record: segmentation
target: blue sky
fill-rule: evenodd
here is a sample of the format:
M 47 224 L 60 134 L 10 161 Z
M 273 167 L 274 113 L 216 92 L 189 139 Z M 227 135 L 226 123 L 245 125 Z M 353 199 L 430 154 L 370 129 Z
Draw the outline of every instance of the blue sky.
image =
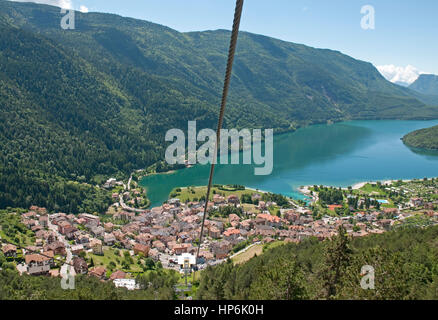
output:
M 355 58 L 371 62 L 377 66 L 387 66 L 386 72 L 398 72 L 409 79 L 409 74 L 422 72 L 438 74 L 438 1 L 434 0 L 280 0 L 269 1 L 264 0 L 246 0 L 242 21 L 242 30 L 321 48 L 328 48 L 338 50 Z M 60 5 L 69 5 L 75 9 L 84 6 L 90 11 L 109 12 L 159 23 L 181 31 L 193 31 L 217 29 L 231 29 L 235 0 L 129 0 L 125 1 L 115 0 L 38 0 L 34 2 L 54 3 Z M 375 9 L 375 30 L 363 30 L 360 23 L 363 16 L 360 11 L 363 5 L 372 5 Z

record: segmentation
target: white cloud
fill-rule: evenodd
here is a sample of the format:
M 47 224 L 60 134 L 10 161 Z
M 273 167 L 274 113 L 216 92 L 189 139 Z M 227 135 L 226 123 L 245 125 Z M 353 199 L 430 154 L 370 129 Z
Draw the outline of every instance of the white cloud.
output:
M 55 6 L 66 9 L 73 9 L 73 5 L 71 0 L 13 0 L 11 1 L 22 2 L 32 2 L 41 4 L 45 4 Z
M 406 67 L 401 67 L 393 65 L 383 65 L 381 66 L 377 66 L 377 68 L 382 75 L 388 80 L 394 83 L 400 83 L 411 84 L 418 79 L 419 75 L 427 72 L 421 71 L 415 67 L 411 65 L 407 65 Z
M 22 2 L 31 2 L 41 4 L 45 4 L 55 6 L 66 9 L 73 9 L 73 4 L 72 0 L 11 0 L 9 1 Z M 84 5 L 81 5 L 78 10 L 83 13 L 87 13 L 89 12 L 89 8 Z
M 79 9 L 80 12 L 84 13 L 88 13 L 89 11 L 89 10 L 86 6 L 82 5 L 81 5 Z

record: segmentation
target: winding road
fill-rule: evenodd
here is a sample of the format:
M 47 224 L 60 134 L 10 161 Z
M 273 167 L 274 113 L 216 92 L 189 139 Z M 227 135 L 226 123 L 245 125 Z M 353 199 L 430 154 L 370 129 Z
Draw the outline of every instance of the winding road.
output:
M 51 221 L 51 216 L 49 216 L 48 223 L 48 228 L 54 232 L 58 239 L 58 241 L 62 242 L 65 246 L 66 252 L 67 253 L 66 258 L 65 264 L 61 267 L 60 274 L 62 275 L 71 274 L 72 276 L 76 275 L 73 267 L 71 267 L 73 255 L 72 254 L 70 245 L 66 238 L 60 233 L 59 232 L 57 226 L 52 224 Z

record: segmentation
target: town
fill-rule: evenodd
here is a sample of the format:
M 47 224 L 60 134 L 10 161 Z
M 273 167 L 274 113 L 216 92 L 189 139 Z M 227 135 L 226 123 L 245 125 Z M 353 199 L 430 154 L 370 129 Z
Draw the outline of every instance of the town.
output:
M 69 265 L 73 267 L 72 274 L 87 274 L 103 281 L 112 281 L 117 286 L 136 290 L 135 276 L 152 268 L 171 269 L 183 273 L 177 259 L 186 254 L 195 255 L 200 244 L 200 252 L 198 264 L 200 269 L 232 259 L 238 263 L 247 260 L 260 253 L 262 247 L 271 244 L 298 243 L 311 236 L 323 242 L 337 234 L 341 224 L 352 237 L 362 237 L 373 234 L 380 234 L 407 223 L 416 223 L 419 227 L 438 223 L 438 179 L 366 183 L 344 189 L 320 186 L 302 187 L 301 191 L 307 195 L 310 201 L 296 201 L 287 197 L 250 189 L 238 185 L 230 186 L 214 185 L 211 198 L 207 205 L 208 215 L 205 224 L 205 237 L 199 245 L 199 236 L 205 202 L 204 187 L 177 188 L 170 193 L 171 198 L 163 205 L 147 209 L 138 207 L 138 203 L 146 203 L 138 186 L 131 188 L 131 178 L 126 185 L 111 178 L 104 187 L 111 191 L 116 202 L 109 208 L 106 215 L 84 213 L 77 215 L 62 213 L 48 213 L 46 209 L 34 206 L 20 213 L 10 213 L 18 224 L 27 228 L 19 232 L 5 229 L 5 223 L 0 230 L 3 255 L 10 261 L 14 261 L 20 274 L 61 276 Z M 137 204 L 135 208 L 127 206 L 126 202 L 131 205 Z

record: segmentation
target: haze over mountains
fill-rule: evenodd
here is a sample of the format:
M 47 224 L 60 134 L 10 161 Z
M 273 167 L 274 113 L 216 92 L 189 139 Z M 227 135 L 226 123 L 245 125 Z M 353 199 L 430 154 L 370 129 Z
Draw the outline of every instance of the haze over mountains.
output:
M 60 26 L 62 15 L 59 8 L 31 3 L 19 3 L 0 0 L 0 199 L 0 206 L 25 206 L 29 203 L 46 206 L 50 209 L 66 206 L 77 208 L 81 203 L 70 204 L 67 199 L 49 199 L 55 181 L 61 186 L 68 181 L 100 182 L 102 177 L 146 167 L 161 159 L 164 153 L 164 134 L 171 128 L 187 128 L 187 120 L 198 120 L 199 127 L 215 128 L 230 33 L 224 30 L 182 33 L 160 25 L 110 14 L 76 12 L 76 30 L 63 30 Z M 395 85 L 384 79 L 372 64 L 354 59 L 336 51 L 318 49 L 243 32 L 239 38 L 225 127 L 252 128 L 258 127 L 275 128 L 277 132 L 292 130 L 299 126 L 331 120 L 364 119 L 430 119 L 438 117 L 438 98 Z

